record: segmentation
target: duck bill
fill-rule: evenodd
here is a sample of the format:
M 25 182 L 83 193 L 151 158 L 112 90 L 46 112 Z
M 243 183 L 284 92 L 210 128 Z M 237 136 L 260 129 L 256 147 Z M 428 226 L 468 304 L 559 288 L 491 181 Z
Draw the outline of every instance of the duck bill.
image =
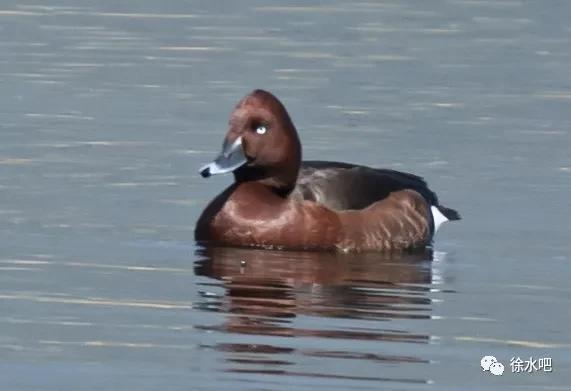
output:
M 242 137 L 238 137 L 232 143 L 226 139 L 223 144 L 222 151 L 218 157 L 212 162 L 200 168 L 199 171 L 202 177 L 206 178 L 212 175 L 228 173 L 233 171 L 245 164 L 247 161 L 242 145 Z

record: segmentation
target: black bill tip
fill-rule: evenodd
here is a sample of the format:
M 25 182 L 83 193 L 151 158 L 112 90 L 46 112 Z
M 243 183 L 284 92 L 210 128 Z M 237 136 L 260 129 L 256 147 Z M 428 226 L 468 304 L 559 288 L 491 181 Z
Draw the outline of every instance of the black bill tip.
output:
M 201 170 L 200 169 L 200 174 L 203 178 L 207 178 L 211 176 L 210 167 L 207 166 Z

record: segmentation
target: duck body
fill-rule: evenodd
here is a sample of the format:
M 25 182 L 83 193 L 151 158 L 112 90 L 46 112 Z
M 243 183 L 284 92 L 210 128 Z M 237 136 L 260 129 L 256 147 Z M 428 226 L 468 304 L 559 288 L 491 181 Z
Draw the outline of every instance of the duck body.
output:
M 295 250 L 350 251 L 398 251 L 424 248 L 431 243 L 434 232 L 443 221 L 460 219 L 456 211 L 440 205 L 435 193 L 430 190 L 423 179 L 415 175 L 392 170 L 374 168 L 346 163 L 319 161 L 301 161 L 301 146 L 294 126 L 281 102 L 267 91 L 257 90 L 242 99 L 231 116 L 230 129 L 224 142 L 222 154 L 213 162 L 201 169 L 201 174 L 206 177 L 216 173 L 234 172 L 235 182 L 211 202 L 202 213 L 196 225 L 195 238 L 200 243 L 217 245 Z

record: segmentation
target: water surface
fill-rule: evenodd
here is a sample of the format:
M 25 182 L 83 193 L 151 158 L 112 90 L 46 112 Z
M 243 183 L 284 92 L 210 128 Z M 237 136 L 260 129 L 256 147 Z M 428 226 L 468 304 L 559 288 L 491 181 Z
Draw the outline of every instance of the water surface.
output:
M 569 3 L 561 1 L 387 1 L 379 2 L 153 1 L 93 2 L 57 0 L 29 4 L 5 0 L 0 5 L 0 373 L 5 390 L 241 389 L 548 390 L 567 389 L 570 383 L 571 348 L 569 216 L 571 187 L 570 116 L 571 97 Z M 347 161 L 414 172 L 425 177 L 446 205 L 459 209 L 465 220 L 442 227 L 432 252 L 394 256 L 380 254 L 344 255 L 197 248 L 192 240 L 194 223 L 205 204 L 231 182 L 231 177 L 200 178 L 196 170 L 218 152 L 232 106 L 251 89 L 262 87 L 282 98 L 301 133 L 305 158 Z M 553 373 L 515 374 L 510 372 L 509 359 L 552 357 Z M 481 371 L 480 357 L 491 354 L 505 364 L 506 372 L 500 378 Z

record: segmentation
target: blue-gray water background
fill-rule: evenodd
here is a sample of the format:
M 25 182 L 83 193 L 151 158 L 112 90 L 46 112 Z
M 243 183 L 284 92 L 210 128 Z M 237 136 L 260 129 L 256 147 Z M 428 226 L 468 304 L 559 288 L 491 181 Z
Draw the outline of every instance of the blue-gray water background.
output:
M 563 390 L 571 385 L 570 289 L 571 101 L 571 3 L 567 1 L 275 1 L 140 1 L 98 2 L 62 0 L 30 2 L 0 0 L 0 377 L 3 390 L 277 390 L 282 389 L 507 390 Z M 193 226 L 204 205 L 230 182 L 232 177 L 200 178 L 196 170 L 218 151 L 233 104 L 253 88 L 268 88 L 285 102 L 301 134 L 305 158 L 347 161 L 414 172 L 425 177 L 446 205 L 459 209 L 465 220 L 441 228 L 433 257 L 348 256 L 197 249 L 193 241 Z M 553 373 L 513 374 L 509 359 L 552 357 Z M 481 371 L 480 357 L 490 354 L 506 365 L 506 373 L 499 377 Z

